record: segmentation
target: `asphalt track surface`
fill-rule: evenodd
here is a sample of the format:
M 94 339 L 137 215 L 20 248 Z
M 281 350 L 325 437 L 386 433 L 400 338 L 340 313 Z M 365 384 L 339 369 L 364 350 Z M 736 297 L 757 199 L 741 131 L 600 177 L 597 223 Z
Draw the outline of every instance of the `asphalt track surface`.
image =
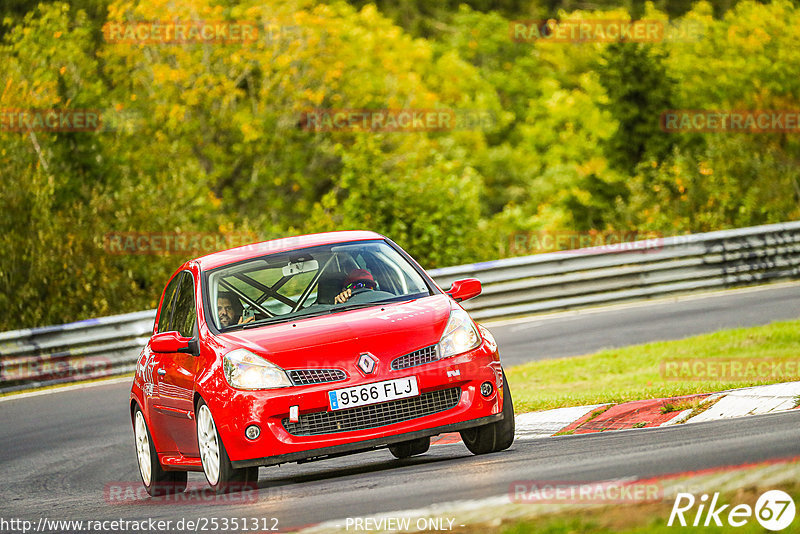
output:
M 4 478 L 0 488 L 0 517 L 38 521 L 40 517 L 59 520 L 169 519 L 228 518 L 276 518 L 280 530 L 336 519 L 425 507 L 430 504 L 505 495 L 514 481 L 525 480 L 582 482 L 630 477 L 645 478 L 674 473 L 800 456 L 800 411 L 715 422 L 533 440 L 519 440 L 506 452 L 473 457 L 462 444 L 434 445 L 426 455 L 398 462 L 385 450 L 300 465 L 292 464 L 260 469 L 259 494 L 248 501 L 207 502 L 202 473 L 190 473 L 187 501 L 175 503 L 141 497 L 124 503 L 114 502 L 111 488 L 123 486 L 139 492 L 140 484 L 127 405 L 128 383 L 116 383 L 0 402 L 0 468 Z M 762 291 L 581 315 L 569 318 L 542 320 L 542 325 L 524 330 L 512 330 L 514 324 L 493 328 L 508 363 L 521 363 L 518 358 L 527 351 L 528 359 L 585 352 L 603 346 L 620 346 L 638 342 L 687 336 L 700 332 L 800 316 L 800 288 L 784 287 Z M 605 337 L 592 338 L 592 332 L 603 332 Z

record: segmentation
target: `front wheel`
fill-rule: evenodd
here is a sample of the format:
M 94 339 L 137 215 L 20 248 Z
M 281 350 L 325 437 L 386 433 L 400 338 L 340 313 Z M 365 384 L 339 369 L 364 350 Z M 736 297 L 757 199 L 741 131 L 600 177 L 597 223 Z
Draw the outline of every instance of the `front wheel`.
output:
M 503 419 L 497 422 L 461 431 L 460 434 L 464 443 L 473 454 L 482 454 L 501 451 L 510 447 L 514 440 L 515 426 L 513 403 L 507 380 L 503 371 Z
M 134 411 L 134 433 L 137 458 L 141 479 L 149 495 L 154 497 L 181 493 L 186 490 L 188 475 L 187 471 L 165 471 L 161 465 L 142 411 L 137 404 Z
M 217 494 L 226 493 L 232 491 L 240 491 L 247 488 L 255 488 L 258 478 L 258 467 L 243 468 L 237 469 L 233 467 L 217 429 L 209 408 L 201 399 L 198 404 L 196 421 L 198 442 L 202 466 L 208 483 Z

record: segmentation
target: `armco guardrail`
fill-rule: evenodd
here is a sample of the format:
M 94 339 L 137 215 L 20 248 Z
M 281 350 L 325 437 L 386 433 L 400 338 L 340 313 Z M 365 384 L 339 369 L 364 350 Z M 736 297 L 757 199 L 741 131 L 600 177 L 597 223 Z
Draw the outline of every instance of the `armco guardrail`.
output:
M 0 391 L 11 391 L 20 389 L 128 373 L 134 370 L 137 357 L 153 331 L 155 310 L 145 311 L 87 320 L 61 325 L 19 330 L 0 333 Z
M 483 294 L 463 304 L 475 319 L 488 319 L 653 297 L 697 290 L 730 287 L 798 277 L 800 273 L 800 221 L 621 244 L 616 251 L 601 247 L 550 253 L 437 269 L 428 271 L 440 286 L 446 288 L 456 279 L 475 276 L 483 283 Z M 155 310 L 150 310 L 56 326 L 0 333 L 0 391 L 4 391 L 132 372 L 136 358 L 152 331 Z
M 480 296 L 463 304 L 475 319 L 487 319 L 652 297 L 696 290 L 731 287 L 797 277 L 800 272 L 800 221 L 706 233 L 655 239 L 620 245 L 617 251 L 609 251 L 608 246 L 542 254 L 432 270 L 430 273 L 443 288 L 458 278 L 473 277 L 480 279 L 484 288 Z

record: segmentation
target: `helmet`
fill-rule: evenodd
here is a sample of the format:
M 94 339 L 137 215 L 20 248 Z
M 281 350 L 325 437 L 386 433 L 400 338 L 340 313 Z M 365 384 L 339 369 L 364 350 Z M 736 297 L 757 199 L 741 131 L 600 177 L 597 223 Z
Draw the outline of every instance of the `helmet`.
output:
M 370 272 L 364 269 L 356 269 L 351 271 L 344 282 L 344 289 L 355 289 L 357 285 L 362 284 L 364 285 L 359 287 L 367 287 L 370 289 L 374 289 L 378 286 Z

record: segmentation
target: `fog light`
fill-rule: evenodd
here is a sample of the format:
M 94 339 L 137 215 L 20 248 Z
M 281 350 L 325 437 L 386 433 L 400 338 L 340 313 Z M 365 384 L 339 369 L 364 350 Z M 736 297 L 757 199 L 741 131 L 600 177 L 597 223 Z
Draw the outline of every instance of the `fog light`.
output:
M 260 434 L 260 428 L 256 425 L 251 425 L 246 428 L 246 429 L 245 433 L 247 438 L 251 440 L 254 440 L 258 438 Z
M 481 395 L 485 397 L 489 397 L 493 392 L 494 391 L 494 387 L 491 382 L 488 382 L 488 381 L 481 384 L 480 391 Z

